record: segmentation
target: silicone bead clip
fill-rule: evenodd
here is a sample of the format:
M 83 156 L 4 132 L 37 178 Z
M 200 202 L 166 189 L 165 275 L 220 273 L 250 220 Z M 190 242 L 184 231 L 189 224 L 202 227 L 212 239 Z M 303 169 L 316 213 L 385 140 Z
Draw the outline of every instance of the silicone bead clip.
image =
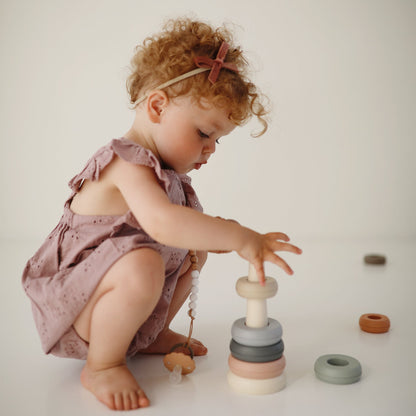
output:
M 362 370 L 359 361 L 352 357 L 339 354 L 330 354 L 328 355 L 323 355 L 316 360 L 314 367 L 315 374 L 318 379 L 333 384 L 338 384 L 340 385 L 356 383 L 361 378 Z
M 237 280 L 236 286 L 236 290 L 239 295 L 244 298 L 249 299 L 265 299 L 273 297 L 277 293 L 278 287 L 277 282 L 274 278 L 266 277 L 265 284 L 263 287 L 258 281 L 250 281 L 248 277 L 241 277 L 241 278 Z
M 255 379 L 263 379 L 274 378 L 280 376 L 283 372 L 286 365 L 286 361 L 284 355 L 280 359 L 268 362 L 258 363 L 248 362 L 239 360 L 231 355 L 230 354 L 228 362 L 230 370 L 236 375 L 246 378 Z
M 283 340 L 281 340 L 277 343 L 272 345 L 260 347 L 255 347 L 243 345 L 238 343 L 232 339 L 230 345 L 231 354 L 236 358 L 243 361 L 260 363 L 277 360 L 281 358 L 283 354 L 284 348 Z
M 229 371 L 227 376 L 228 382 L 231 388 L 237 393 L 249 395 L 257 395 L 272 394 L 277 392 L 283 389 L 286 385 L 286 376 L 284 372 L 278 377 L 260 380 L 254 379 L 244 378 L 239 376 L 235 374 L 231 371 Z
M 247 326 L 246 323 L 245 318 L 240 318 L 234 322 L 231 331 L 232 338 L 238 343 L 248 346 L 260 347 L 278 343 L 282 337 L 282 327 L 278 321 L 269 317 L 267 325 L 260 328 L 255 328 Z
M 360 317 L 359 322 L 360 327 L 363 331 L 371 333 L 384 333 L 389 331 L 390 325 L 390 321 L 388 317 L 384 315 L 380 314 L 371 313 L 369 314 L 364 314 Z

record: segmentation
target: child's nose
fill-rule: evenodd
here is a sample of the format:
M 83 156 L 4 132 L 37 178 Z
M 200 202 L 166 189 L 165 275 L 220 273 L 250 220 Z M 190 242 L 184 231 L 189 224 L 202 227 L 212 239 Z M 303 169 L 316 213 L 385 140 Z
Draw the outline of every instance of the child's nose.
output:
M 215 152 L 216 148 L 216 141 L 213 139 L 208 142 L 205 149 L 205 153 L 213 154 Z

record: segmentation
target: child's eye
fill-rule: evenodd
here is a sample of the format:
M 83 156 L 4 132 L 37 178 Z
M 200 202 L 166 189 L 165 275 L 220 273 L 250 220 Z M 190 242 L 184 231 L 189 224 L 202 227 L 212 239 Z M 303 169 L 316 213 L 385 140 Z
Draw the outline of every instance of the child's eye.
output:
M 201 138 L 209 138 L 209 135 L 205 133 L 200 130 L 198 130 L 198 133 Z

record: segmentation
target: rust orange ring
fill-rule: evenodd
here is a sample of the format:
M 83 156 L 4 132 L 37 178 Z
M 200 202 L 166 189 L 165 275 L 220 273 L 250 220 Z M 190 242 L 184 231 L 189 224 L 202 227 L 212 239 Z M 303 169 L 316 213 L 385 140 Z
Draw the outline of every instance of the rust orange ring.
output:
M 380 314 L 372 313 L 367 313 L 369 314 L 364 314 L 360 317 L 359 322 L 360 327 L 363 331 L 371 333 L 384 333 L 389 331 L 390 325 L 390 321 L 388 317 L 384 315 Z

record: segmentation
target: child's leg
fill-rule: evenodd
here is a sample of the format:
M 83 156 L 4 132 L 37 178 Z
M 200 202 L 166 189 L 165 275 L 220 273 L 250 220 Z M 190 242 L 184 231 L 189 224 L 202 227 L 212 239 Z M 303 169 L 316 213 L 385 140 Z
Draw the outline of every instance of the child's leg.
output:
M 170 325 L 173 319 L 187 299 L 190 293 L 192 285 L 192 280 L 191 271 L 192 273 L 191 263 L 188 256 L 182 268 L 169 309 L 167 319 L 164 328 L 152 344 L 142 352 L 146 353 L 161 354 L 168 353 L 175 344 L 186 342 L 187 338 L 187 334 L 185 335 L 179 334 L 170 330 Z M 207 348 L 200 342 L 198 340 L 192 339 L 191 344 L 195 356 L 204 355 L 207 353 Z M 206 262 L 207 254 L 204 250 L 203 252 L 197 252 L 199 271 Z
M 131 252 L 125 255 L 112 266 L 103 278 L 93 295 L 75 322 L 74 327 L 80 336 L 89 342 L 89 351 L 86 364 L 81 375 L 82 384 L 111 409 L 126 410 L 148 406 L 149 401 L 128 369 L 125 364 L 125 356 L 132 338 L 151 313 L 159 300 L 163 287 L 165 274 L 164 263 L 159 254 L 154 250 L 143 248 Z

